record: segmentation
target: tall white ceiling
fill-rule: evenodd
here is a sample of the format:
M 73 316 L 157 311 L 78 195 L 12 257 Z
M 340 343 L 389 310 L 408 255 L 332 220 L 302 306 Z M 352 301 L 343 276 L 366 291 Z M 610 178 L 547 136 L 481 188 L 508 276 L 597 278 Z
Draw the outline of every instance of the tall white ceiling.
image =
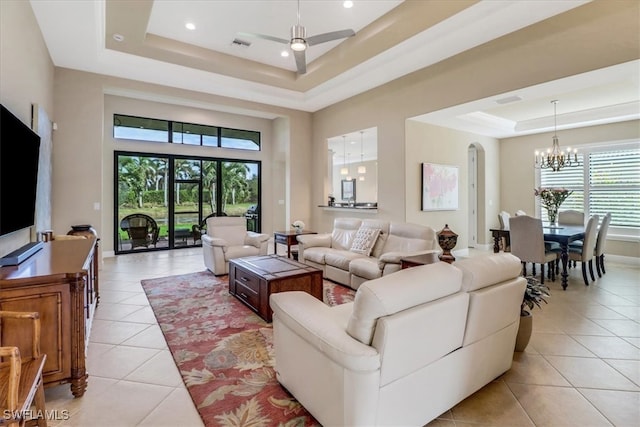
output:
M 290 26 L 297 22 L 297 2 L 292 0 L 166 0 L 126 2 L 106 1 L 30 0 L 54 64 L 58 66 L 308 111 L 315 111 L 499 37 L 588 2 L 575 0 L 553 1 L 536 0 L 457 2 L 466 6 L 431 25 L 426 24 L 432 17 L 424 16 L 425 28 L 389 46 L 376 50 L 371 41 L 393 38 L 400 27 L 388 18 L 401 7 L 409 6 L 398 0 L 354 0 L 352 9 L 344 9 L 342 0 L 300 0 L 300 21 L 310 35 L 350 28 L 356 31 L 356 36 L 344 41 L 336 41 L 309 47 L 307 51 L 308 75 L 296 77 L 294 57 L 283 58 L 279 55 L 288 46 L 267 40 L 239 37 L 251 43 L 248 48 L 231 43 L 242 32 L 252 32 L 288 39 Z M 558 99 L 558 129 L 640 118 L 640 63 L 634 62 L 532 87 L 417 117 L 418 120 L 495 137 L 505 137 L 548 131 L 553 124 L 553 99 Z M 186 62 L 165 60 L 122 48 L 112 38 L 120 27 L 136 30 L 146 38 L 160 42 L 180 55 L 180 50 L 214 55 L 211 67 L 187 66 Z M 340 74 L 313 79 L 323 66 L 344 67 Z M 263 68 L 263 79 L 252 79 L 247 68 Z M 124 15 L 108 13 L 127 4 Z M 184 28 L 187 22 L 195 23 L 193 32 Z M 125 46 L 132 38 L 123 31 Z M 226 67 L 237 72 L 215 72 Z M 453 3 L 433 2 L 450 8 Z M 135 16 L 144 16 L 143 20 L 135 21 Z

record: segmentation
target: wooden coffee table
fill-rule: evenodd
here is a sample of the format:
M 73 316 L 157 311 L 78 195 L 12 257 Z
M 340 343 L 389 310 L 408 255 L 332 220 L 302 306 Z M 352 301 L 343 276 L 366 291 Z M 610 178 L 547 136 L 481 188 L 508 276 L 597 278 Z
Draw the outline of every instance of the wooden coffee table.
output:
M 272 311 L 269 305 L 269 296 L 273 293 L 288 291 L 304 291 L 323 301 L 323 286 L 322 271 L 285 257 L 274 255 L 266 255 L 233 259 L 229 261 L 229 292 L 254 311 L 267 322 L 272 322 Z

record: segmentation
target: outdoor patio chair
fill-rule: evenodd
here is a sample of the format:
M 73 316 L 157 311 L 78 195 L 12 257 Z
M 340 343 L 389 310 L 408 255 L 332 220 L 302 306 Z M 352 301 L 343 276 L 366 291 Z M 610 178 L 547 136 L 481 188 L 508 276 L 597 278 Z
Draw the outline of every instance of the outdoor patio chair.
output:
M 151 245 L 155 246 L 157 243 L 159 235 L 159 228 L 155 220 L 146 214 L 137 213 L 125 216 L 120 223 L 120 228 L 127 233 L 131 244 L 131 249 L 138 247 L 143 247 L 147 248 Z

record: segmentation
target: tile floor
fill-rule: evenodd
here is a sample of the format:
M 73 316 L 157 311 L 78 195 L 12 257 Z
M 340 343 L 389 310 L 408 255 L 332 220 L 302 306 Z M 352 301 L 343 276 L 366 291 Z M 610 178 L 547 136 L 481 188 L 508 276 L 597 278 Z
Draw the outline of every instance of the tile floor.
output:
M 608 262 L 606 275 L 589 288 L 584 286 L 579 267 L 571 270 L 568 290 L 562 292 L 559 282 L 549 284 L 553 292 L 548 305 L 534 311 L 534 333 L 526 352 L 514 354 L 512 369 L 432 422 L 428 426 L 621 426 L 640 426 L 640 268 Z M 203 425 L 177 370 L 140 284 L 139 280 L 205 270 L 200 248 L 153 253 L 124 255 L 105 259 L 100 272 L 100 304 L 95 315 L 88 351 L 88 390 L 82 398 L 74 399 L 67 384 L 46 389 L 47 410 L 68 411 L 68 420 L 50 421 L 49 426 L 183 426 L 187 427 Z M 470 255 L 486 255 L 484 251 L 474 251 Z

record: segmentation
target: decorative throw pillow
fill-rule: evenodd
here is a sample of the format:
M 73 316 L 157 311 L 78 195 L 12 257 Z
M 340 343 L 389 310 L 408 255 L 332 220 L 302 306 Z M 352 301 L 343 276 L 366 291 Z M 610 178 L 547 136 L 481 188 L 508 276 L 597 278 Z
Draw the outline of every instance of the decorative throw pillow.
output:
M 372 250 L 381 231 L 380 229 L 363 227 L 360 227 L 357 231 L 351 246 L 350 251 L 368 256 L 370 255 Z

